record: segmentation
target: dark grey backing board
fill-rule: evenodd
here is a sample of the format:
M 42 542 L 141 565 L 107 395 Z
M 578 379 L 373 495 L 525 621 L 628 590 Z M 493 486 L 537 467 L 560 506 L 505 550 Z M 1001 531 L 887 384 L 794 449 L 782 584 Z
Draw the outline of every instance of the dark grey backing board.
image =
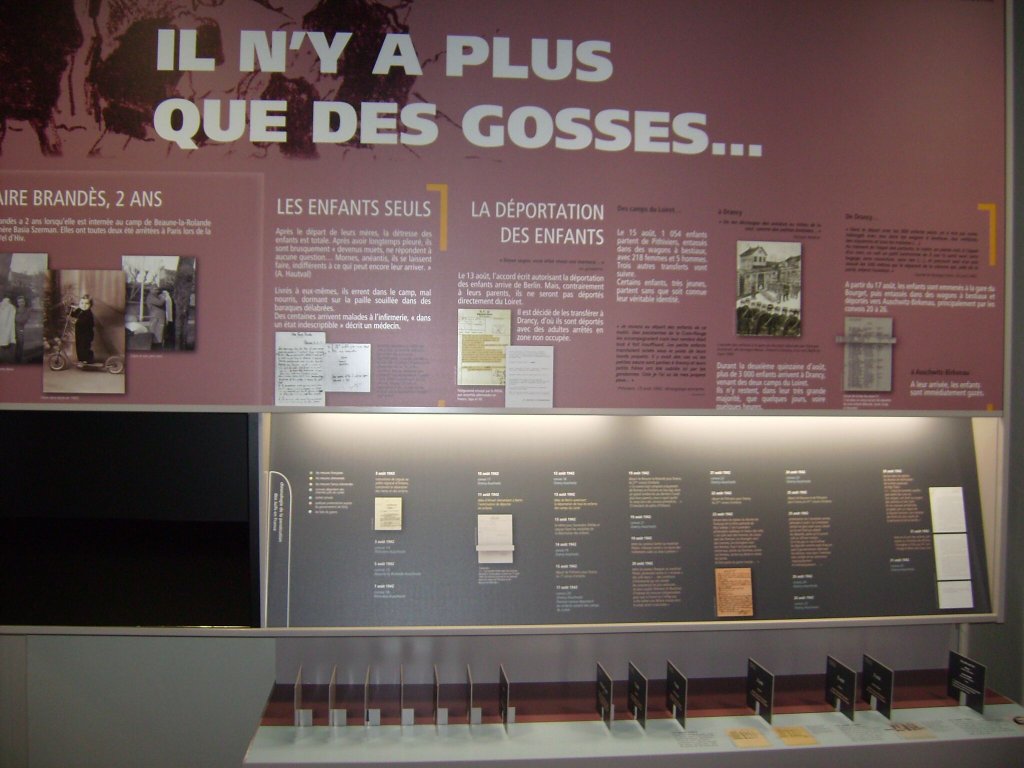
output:
M 454 627 L 736 621 L 715 614 L 715 568 L 750 568 L 754 610 L 751 620 L 917 616 L 990 612 L 976 465 L 970 419 L 933 417 L 825 418 L 443 414 L 274 414 L 271 422 L 268 490 L 269 546 L 267 625 L 274 627 Z M 970 573 L 970 605 L 943 611 L 939 606 L 929 504 L 929 487 L 962 488 Z M 478 514 L 511 514 L 513 530 L 512 562 L 481 564 L 476 547 Z M 401 497 L 401 530 L 374 530 L 374 504 L 377 496 Z

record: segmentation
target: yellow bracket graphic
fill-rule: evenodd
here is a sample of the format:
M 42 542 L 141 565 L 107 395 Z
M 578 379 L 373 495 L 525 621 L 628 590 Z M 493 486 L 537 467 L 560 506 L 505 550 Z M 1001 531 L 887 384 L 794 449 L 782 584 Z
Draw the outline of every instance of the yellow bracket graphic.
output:
M 987 211 L 989 215 L 989 266 L 995 267 L 997 264 L 997 246 L 998 242 L 997 219 L 997 205 L 993 203 L 979 203 L 977 207 L 978 211 Z
M 976 208 L 980 211 L 987 211 L 989 215 L 989 265 L 993 267 L 997 266 L 997 250 L 998 240 L 997 217 L 997 205 L 993 203 L 979 203 Z M 995 404 L 989 402 L 986 407 L 988 411 L 995 411 Z
M 439 251 L 446 252 L 448 248 L 448 184 L 426 184 L 427 191 L 439 192 L 440 196 L 440 216 L 439 239 Z

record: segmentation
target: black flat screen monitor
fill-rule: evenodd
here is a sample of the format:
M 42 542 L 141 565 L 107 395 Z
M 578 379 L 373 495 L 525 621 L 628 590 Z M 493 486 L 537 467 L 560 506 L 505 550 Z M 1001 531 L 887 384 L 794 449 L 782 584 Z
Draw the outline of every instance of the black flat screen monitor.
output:
M 0 525 L 0 625 L 114 627 L 258 626 L 258 416 L 248 413 L 68 411 L 0 411 Z

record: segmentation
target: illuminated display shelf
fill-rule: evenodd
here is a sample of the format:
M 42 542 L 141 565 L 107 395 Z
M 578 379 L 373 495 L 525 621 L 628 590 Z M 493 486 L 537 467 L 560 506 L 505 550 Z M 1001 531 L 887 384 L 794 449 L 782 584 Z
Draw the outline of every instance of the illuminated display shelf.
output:
M 1014 720 L 1024 718 L 1023 708 L 989 691 L 984 716 L 945 697 L 944 671 L 899 672 L 892 720 L 862 704 L 852 722 L 823 703 L 824 676 L 794 676 L 777 680 L 774 714 L 770 725 L 744 705 L 744 679 L 693 679 L 685 729 L 664 710 L 663 681 L 652 680 L 646 730 L 627 713 L 607 728 L 594 709 L 595 683 L 514 683 L 510 703 L 516 708 L 515 723 L 506 730 L 497 716 L 497 684 L 475 686 L 474 702 L 484 704 L 483 724 L 467 726 L 463 685 L 442 685 L 442 706 L 449 705 L 449 725 L 435 726 L 432 720 L 432 685 L 407 686 L 404 704 L 416 710 L 416 725 L 399 726 L 398 685 L 378 687 L 372 705 L 382 707 L 381 726 L 365 726 L 362 721 L 362 686 L 352 686 L 338 696 L 338 705 L 355 703 L 346 726 L 327 725 L 327 686 L 304 685 L 303 706 L 313 709 L 312 726 L 295 727 L 292 686 L 276 685 L 246 756 L 245 765 L 275 767 L 294 765 L 427 765 L 485 763 L 494 765 L 557 761 L 559 765 L 585 765 L 604 760 L 629 760 L 630 765 L 675 766 L 685 756 L 687 765 L 766 765 L 785 759 L 786 765 L 827 766 L 850 760 L 902 759 L 915 766 L 939 759 L 943 765 L 956 758 L 974 766 L 1008 766 L 1024 752 L 1024 726 Z M 616 712 L 628 713 L 624 681 L 616 682 Z

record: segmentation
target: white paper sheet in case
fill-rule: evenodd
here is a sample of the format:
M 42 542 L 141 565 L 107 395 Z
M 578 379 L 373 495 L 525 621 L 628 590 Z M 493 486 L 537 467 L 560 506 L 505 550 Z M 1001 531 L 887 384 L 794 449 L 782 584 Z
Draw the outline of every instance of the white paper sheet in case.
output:
M 477 531 L 477 543 L 476 547 L 479 564 L 489 564 L 512 563 L 514 550 L 513 537 L 513 526 L 512 515 L 504 514 L 482 514 L 478 516 Z

